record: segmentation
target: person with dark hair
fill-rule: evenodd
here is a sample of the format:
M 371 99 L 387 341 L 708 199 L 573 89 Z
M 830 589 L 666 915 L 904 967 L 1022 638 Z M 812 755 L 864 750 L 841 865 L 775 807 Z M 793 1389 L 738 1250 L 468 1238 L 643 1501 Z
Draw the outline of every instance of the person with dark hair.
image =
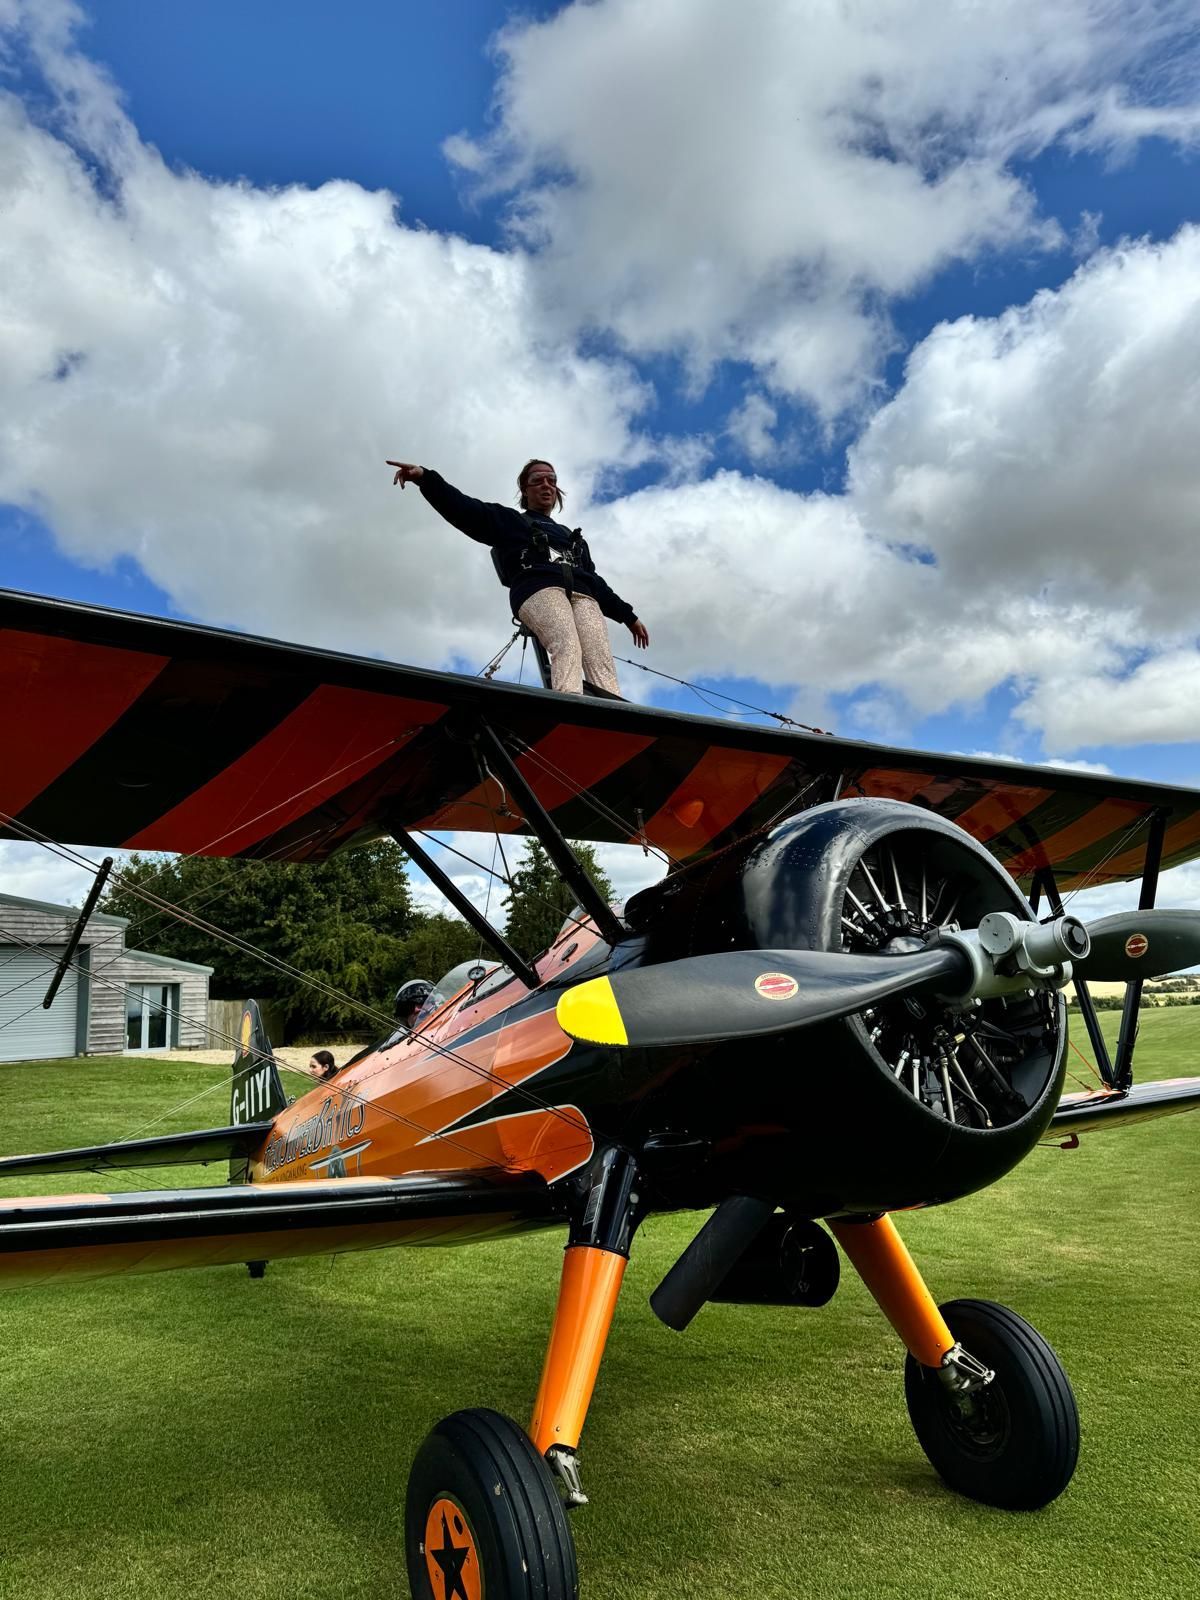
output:
M 553 690 L 582 694 L 584 681 L 611 695 L 620 695 L 605 616 L 626 625 L 639 649 L 649 645 L 649 632 L 633 610 L 598 574 L 581 530 L 568 528 L 552 519 L 551 512 L 563 508 L 564 498 L 554 467 L 542 458 L 531 458 L 520 471 L 517 482 L 520 510 L 471 498 L 452 486 L 435 470 L 408 463 L 388 461 L 396 469 L 393 484 L 416 483 L 423 496 L 443 518 L 469 537 L 492 548 L 498 572 L 509 589 L 513 615 L 537 637 L 550 657 Z
M 309 1069 L 315 1076 L 322 1080 L 327 1080 L 336 1074 L 337 1070 L 335 1059 L 330 1051 L 323 1049 L 314 1053 L 310 1060 Z

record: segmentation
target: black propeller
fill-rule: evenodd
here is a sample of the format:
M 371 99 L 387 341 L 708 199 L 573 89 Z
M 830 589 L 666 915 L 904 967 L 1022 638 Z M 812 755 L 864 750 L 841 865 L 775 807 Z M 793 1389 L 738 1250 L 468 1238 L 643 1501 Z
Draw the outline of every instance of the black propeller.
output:
M 1091 941 L 1090 955 L 1073 963 L 1074 975 L 1085 980 L 1117 982 L 1162 976 L 1200 963 L 1200 912 L 1188 910 L 1139 910 L 1109 916 L 1087 925 Z
M 972 978 L 971 962 L 959 949 L 943 947 L 892 957 L 811 950 L 741 950 L 688 958 L 618 973 L 578 985 L 564 993 L 556 1005 L 559 1024 L 568 1035 L 587 1042 L 635 1047 L 695 1044 L 776 1033 L 846 1016 L 886 999 L 926 988 L 965 992 Z

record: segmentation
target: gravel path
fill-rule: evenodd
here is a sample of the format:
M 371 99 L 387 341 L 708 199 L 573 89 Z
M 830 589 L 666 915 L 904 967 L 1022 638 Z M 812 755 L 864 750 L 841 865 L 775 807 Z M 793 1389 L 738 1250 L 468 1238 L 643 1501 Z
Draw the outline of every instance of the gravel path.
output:
M 140 1052 L 132 1059 L 165 1060 L 211 1065 L 231 1065 L 233 1051 L 229 1048 L 216 1049 L 182 1049 Z M 276 1047 L 274 1054 L 282 1065 L 306 1068 L 313 1053 L 313 1046 Z M 339 1064 L 362 1047 L 357 1043 L 329 1046 Z

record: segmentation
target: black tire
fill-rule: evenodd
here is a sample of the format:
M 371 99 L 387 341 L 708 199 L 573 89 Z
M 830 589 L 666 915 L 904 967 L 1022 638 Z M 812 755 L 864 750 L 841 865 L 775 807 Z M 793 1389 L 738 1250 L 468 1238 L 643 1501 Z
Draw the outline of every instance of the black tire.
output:
M 1075 1469 L 1079 1448 L 1079 1420 L 1074 1396 L 1065 1372 L 1051 1347 L 1027 1322 L 1006 1307 L 988 1301 L 956 1299 L 940 1308 L 952 1333 L 964 1348 L 996 1373 L 992 1383 L 971 1395 L 965 1407 L 951 1395 L 938 1373 L 908 1357 L 905 1370 L 905 1392 L 910 1417 L 918 1439 L 931 1464 L 951 1488 L 972 1499 L 1006 1509 L 1040 1509 L 1063 1492 Z
M 574 1546 L 562 1500 L 550 1470 L 524 1431 L 511 1419 L 490 1409 L 462 1410 L 440 1421 L 422 1443 L 411 1469 L 406 1501 L 406 1557 L 412 1600 L 465 1600 L 484 1592 L 488 1600 L 577 1600 L 578 1580 Z M 431 1556 L 425 1555 L 428 1529 Z M 472 1585 L 471 1562 L 478 1564 Z

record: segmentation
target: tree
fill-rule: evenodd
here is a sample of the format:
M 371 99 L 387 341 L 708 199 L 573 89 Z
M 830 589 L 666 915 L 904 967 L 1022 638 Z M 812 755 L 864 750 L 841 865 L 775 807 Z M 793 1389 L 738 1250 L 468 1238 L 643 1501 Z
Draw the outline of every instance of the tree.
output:
M 400 967 L 396 980 L 397 985 L 413 978 L 423 978 L 436 983 L 441 976 L 459 963 L 478 957 L 480 950 L 480 936 L 462 919 L 441 914 L 425 916 L 400 946 Z M 495 958 L 485 946 L 482 961 L 492 962 Z
M 574 894 L 562 881 L 539 841 L 529 840 L 521 866 L 512 873 L 512 888 L 505 900 L 508 910 L 507 937 L 519 954 L 531 960 L 547 948 L 555 939 L 566 917 L 576 906 Z M 575 842 L 572 847 L 602 896 L 611 901 L 614 896 L 613 885 L 597 864 L 593 848 L 585 844 Z
M 306 1030 L 375 1029 L 371 1010 L 390 1013 L 395 975 L 402 970 L 404 943 L 421 919 L 413 906 L 403 853 L 393 841 L 381 841 L 314 865 L 188 857 L 132 857 L 104 901 L 105 911 L 130 918 L 127 945 L 213 966 L 211 993 L 216 998 L 271 997 L 281 1006 L 291 1036 Z M 248 951 L 147 904 L 137 892 L 147 889 L 187 915 L 195 915 L 254 948 Z M 282 972 L 261 960 L 260 950 L 299 970 L 301 978 Z

